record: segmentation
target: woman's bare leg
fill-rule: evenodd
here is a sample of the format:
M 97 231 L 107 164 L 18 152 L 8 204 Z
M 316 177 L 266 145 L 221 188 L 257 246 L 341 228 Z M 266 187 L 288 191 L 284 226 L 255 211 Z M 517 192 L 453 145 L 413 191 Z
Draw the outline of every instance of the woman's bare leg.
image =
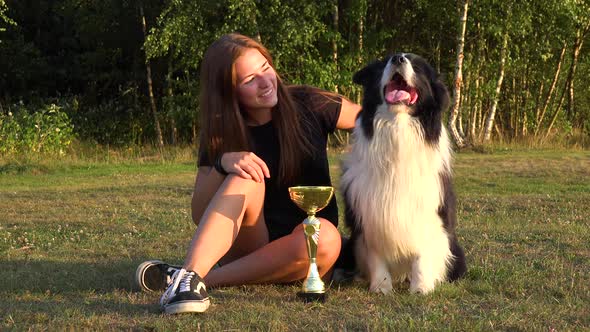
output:
M 202 276 L 206 275 L 214 264 L 227 254 L 231 256 L 245 255 L 263 246 L 268 243 L 268 233 L 265 225 L 262 211 L 264 199 L 264 183 L 259 183 L 233 175 L 228 175 L 211 199 L 198 224 L 199 225 L 190 244 L 184 265 L 185 269 L 194 271 Z
M 268 244 L 268 233 L 263 216 L 264 184 L 229 174 L 225 179 L 217 179 L 207 176 L 197 177 L 197 184 L 201 184 L 200 188 L 211 187 L 209 191 L 214 192 L 213 197 L 195 205 L 204 197 L 193 197 L 193 218 L 200 215 L 196 221 L 199 226 L 190 244 L 184 266 L 188 270 L 192 270 L 205 277 L 205 281 L 209 286 L 276 282 L 283 283 L 303 279 L 307 273 L 309 262 L 303 229 L 300 225 L 290 234 Z M 328 273 L 338 257 L 341 245 L 339 231 L 328 221 L 322 218 L 317 259 L 320 275 Z M 223 263 L 222 267 L 209 272 L 212 266 L 219 260 Z M 207 208 L 198 208 L 198 204 L 207 203 Z M 211 184 L 206 183 L 206 179 L 212 179 Z M 204 210 L 202 213 L 194 213 L 197 210 Z M 221 185 L 216 184 L 217 181 L 222 181 Z
M 212 286 L 269 283 L 286 283 L 296 281 L 305 278 L 308 270 L 309 262 L 306 244 L 302 226 L 297 226 L 291 234 L 276 240 L 247 255 L 209 272 L 204 278 L 207 285 Z M 339 233 L 335 226 L 325 219 L 321 219 L 321 225 L 317 256 L 317 262 L 320 274 L 323 276 L 330 271 L 340 252 L 341 238 Z

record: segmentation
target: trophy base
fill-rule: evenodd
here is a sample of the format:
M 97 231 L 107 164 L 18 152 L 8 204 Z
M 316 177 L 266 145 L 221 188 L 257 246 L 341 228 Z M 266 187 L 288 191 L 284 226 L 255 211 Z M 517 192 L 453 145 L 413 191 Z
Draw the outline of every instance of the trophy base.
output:
M 314 293 L 298 292 L 297 295 L 300 298 L 306 303 L 315 302 L 319 302 L 323 303 L 326 301 L 327 295 L 326 293 Z

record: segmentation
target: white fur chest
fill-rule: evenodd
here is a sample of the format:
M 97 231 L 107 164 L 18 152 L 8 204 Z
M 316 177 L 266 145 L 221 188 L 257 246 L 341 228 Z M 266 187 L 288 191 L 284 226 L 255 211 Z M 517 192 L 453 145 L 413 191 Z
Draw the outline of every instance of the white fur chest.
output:
M 355 142 L 352 150 L 344 161 L 344 171 L 341 181 L 347 192 L 349 202 L 362 218 L 363 235 L 376 251 L 392 260 L 397 260 L 403 257 L 411 257 L 416 248 L 428 243 L 430 236 L 436 231 L 440 232 L 444 227 L 437 213 L 443 199 L 442 186 L 439 175 L 450 172 L 451 153 L 447 133 L 443 126 L 438 145 L 433 146 L 425 142 L 422 126 L 418 120 L 405 113 L 377 112 L 374 122 L 374 136 L 370 139 L 365 137 L 358 122 L 355 131 Z

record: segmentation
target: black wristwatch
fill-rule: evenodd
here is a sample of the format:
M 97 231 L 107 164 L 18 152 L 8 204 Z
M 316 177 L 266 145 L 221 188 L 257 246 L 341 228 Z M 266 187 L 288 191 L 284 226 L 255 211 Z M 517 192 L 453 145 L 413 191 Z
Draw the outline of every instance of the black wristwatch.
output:
M 221 159 L 223 154 L 220 154 L 216 159 L 214 164 L 214 168 L 221 174 L 225 176 L 229 174 L 223 167 L 221 163 Z

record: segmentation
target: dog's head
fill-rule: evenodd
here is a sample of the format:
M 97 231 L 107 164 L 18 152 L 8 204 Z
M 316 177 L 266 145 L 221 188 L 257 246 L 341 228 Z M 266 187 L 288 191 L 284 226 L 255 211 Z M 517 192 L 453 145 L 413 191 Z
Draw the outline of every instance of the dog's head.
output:
M 409 53 L 398 53 L 379 61 L 374 62 L 361 69 L 353 77 L 353 82 L 362 85 L 364 92 L 361 117 L 361 124 L 366 136 L 373 137 L 373 121 L 377 112 L 406 113 L 419 119 L 423 127 L 426 141 L 431 142 L 437 141 L 440 134 L 442 113 L 448 108 L 450 99 L 447 89 L 440 79 L 438 73 L 420 56 Z

